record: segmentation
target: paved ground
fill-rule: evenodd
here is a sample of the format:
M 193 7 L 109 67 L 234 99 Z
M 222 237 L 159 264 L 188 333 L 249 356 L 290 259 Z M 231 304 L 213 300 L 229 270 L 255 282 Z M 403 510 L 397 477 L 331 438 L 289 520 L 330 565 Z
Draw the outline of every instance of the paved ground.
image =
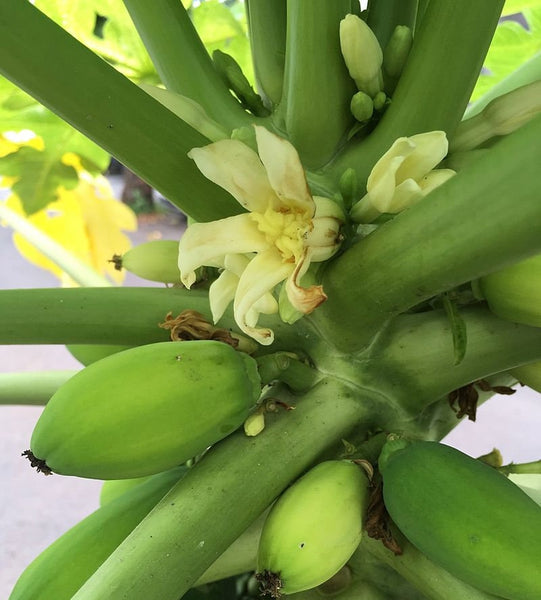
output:
M 100 482 L 57 476 L 46 478 L 34 472 L 19 454 L 28 447 L 32 429 L 41 411 L 40 407 L 18 407 L 0 406 L 0 467 L 2 474 L 2 483 L 0 487 L 0 598 L 7 598 L 19 574 L 32 559 L 62 533 L 97 507 Z M 495 397 L 479 409 L 477 423 L 463 422 L 448 438 L 447 442 L 473 455 L 479 455 L 489 451 L 495 446 L 501 450 L 506 461 L 520 462 L 538 459 L 541 452 L 538 434 L 540 407 L 540 394 L 522 391 L 510 397 Z M 0 372 L 77 368 L 78 364 L 64 348 L 59 346 L 0 346 Z M 0 227 L 0 288 L 37 288 L 57 285 L 55 278 L 29 264 L 19 256 L 12 246 L 10 231 Z M 145 224 L 133 238 L 136 244 L 160 233 L 164 239 L 178 239 L 181 229 L 177 226 Z M 126 283 L 133 285 L 146 285 L 143 281 L 131 276 Z

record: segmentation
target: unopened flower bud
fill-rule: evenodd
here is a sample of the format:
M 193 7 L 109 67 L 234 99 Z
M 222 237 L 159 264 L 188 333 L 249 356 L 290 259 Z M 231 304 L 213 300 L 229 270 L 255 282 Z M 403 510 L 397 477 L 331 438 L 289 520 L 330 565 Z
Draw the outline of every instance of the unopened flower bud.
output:
M 541 111 L 541 81 L 537 81 L 518 88 L 494 99 L 477 115 L 460 123 L 452 140 L 450 150 L 453 152 L 469 150 L 477 147 L 493 137 L 509 134 L 528 122 Z
M 355 15 L 349 14 L 340 22 L 340 43 L 343 56 L 350 75 L 354 79 L 359 90 L 373 97 L 381 90 L 382 84 L 381 68 L 383 60 L 383 52 L 375 35 L 366 23 Z
M 362 123 L 368 121 L 372 117 L 374 109 L 374 104 L 370 96 L 359 90 L 352 98 L 350 105 L 351 112 L 357 121 Z
M 383 52 L 383 67 L 386 74 L 392 78 L 398 78 L 401 74 L 408 57 L 412 45 L 413 39 L 412 31 L 409 27 L 402 25 L 395 26 L 395 28 Z

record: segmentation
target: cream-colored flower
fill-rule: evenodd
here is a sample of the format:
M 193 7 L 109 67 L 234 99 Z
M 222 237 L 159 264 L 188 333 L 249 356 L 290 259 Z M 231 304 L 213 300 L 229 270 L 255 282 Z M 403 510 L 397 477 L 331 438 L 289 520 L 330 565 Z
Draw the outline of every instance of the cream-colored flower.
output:
M 321 285 L 302 288 L 299 282 L 312 262 L 322 261 L 331 257 L 339 246 L 339 229 L 344 217 L 340 209 L 332 200 L 311 196 L 298 154 L 292 144 L 257 125 L 255 129 L 259 155 L 239 140 L 222 140 L 204 147 L 192 149 L 188 154 L 206 177 L 232 194 L 249 212 L 212 222 L 192 224 L 182 236 L 179 247 L 179 267 L 182 282 L 189 288 L 195 282 L 195 270 L 202 265 L 223 267 L 221 275 L 210 287 L 209 298 L 215 322 L 219 319 L 230 302 L 234 301 L 234 317 L 241 330 L 265 346 L 273 342 L 273 333 L 270 329 L 257 327 L 258 315 L 278 312 L 278 305 L 272 293 L 275 286 L 285 281 L 288 298 L 294 307 L 307 315 L 326 299 Z
M 382 213 L 395 214 L 411 206 L 455 174 L 452 169 L 434 169 L 446 155 L 448 150 L 448 142 L 444 131 L 433 131 L 408 137 L 398 138 L 391 147 L 378 161 L 372 170 L 367 182 L 367 193 L 352 209 L 351 216 L 354 221 L 361 223 L 371 223 Z

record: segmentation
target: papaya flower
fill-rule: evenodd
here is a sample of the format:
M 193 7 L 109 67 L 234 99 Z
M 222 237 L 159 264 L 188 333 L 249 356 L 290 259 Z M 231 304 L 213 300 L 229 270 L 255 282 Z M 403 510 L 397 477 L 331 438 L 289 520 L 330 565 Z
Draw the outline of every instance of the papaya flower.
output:
M 381 214 L 396 214 L 416 203 L 430 192 L 455 174 L 452 169 L 434 169 L 448 153 L 448 142 L 444 131 L 432 131 L 407 137 L 398 138 L 387 152 L 377 161 L 368 178 L 366 195 L 355 204 L 351 212 L 351 218 L 357 223 L 371 223 Z
M 189 289 L 196 280 L 195 270 L 201 266 L 218 266 L 224 270 L 210 286 L 209 299 L 214 321 L 218 321 L 229 304 L 233 302 L 235 320 L 242 332 L 264 345 L 272 344 L 274 337 L 273 330 L 257 326 L 259 315 L 276 313 L 279 305 L 273 295 L 274 288 L 284 281 L 288 298 L 295 308 L 304 314 L 310 313 L 327 298 L 321 285 L 301 286 L 301 280 L 311 263 L 327 260 L 337 251 L 341 239 L 339 230 L 343 220 L 342 211 L 333 200 L 311 195 L 298 154 L 290 143 L 260 126 L 255 126 L 258 153 L 236 139 L 220 140 L 205 147 L 192 149 L 188 154 L 206 177 L 229 192 L 249 212 L 207 223 L 195 223 L 189 226 L 180 241 L 178 262 L 182 283 Z

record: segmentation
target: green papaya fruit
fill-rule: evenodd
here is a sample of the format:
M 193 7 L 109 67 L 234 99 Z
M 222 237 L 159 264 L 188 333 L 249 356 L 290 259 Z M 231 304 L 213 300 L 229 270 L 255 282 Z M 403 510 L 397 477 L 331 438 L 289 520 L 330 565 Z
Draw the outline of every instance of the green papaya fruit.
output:
M 255 360 L 225 343 L 205 340 L 184 342 L 164 342 L 136 347 L 105 358 L 85 368 L 60 387 L 47 404 L 33 431 L 30 450 L 24 453 L 38 470 L 55 473 L 108 480 L 140 477 L 160 472 L 185 462 L 235 430 L 241 425 L 257 401 L 260 393 L 260 381 Z
M 178 267 L 178 249 L 179 245 L 178 241 L 170 240 L 154 240 L 140 244 L 131 248 L 123 255 L 114 255 L 111 261 L 115 264 L 115 269 L 120 270 L 123 268 L 139 277 L 151 281 L 166 283 L 180 283 L 180 273 Z
M 484 591 L 509 600 L 538 600 L 541 596 L 541 578 L 538 573 L 541 562 L 541 508 L 517 486 L 493 468 L 451 447 L 435 442 L 419 442 L 409 443 L 399 439 L 387 441 L 382 451 L 379 466 L 383 479 L 383 494 L 386 507 L 392 519 L 407 538 L 431 560 L 465 582 Z
M 47 548 L 27 567 L 18 580 L 8 600 L 69 600 L 83 584 L 172 487 L 187 471 L 187 467 L 178 467 L 169 471 L 155 475 L 146 482 L 131 490 L 97 510 L 70 529 Z
M 115 480 L 108 480 L 103 483 L 100 493 L 99 500 L 100 506 L 103 506 L 130 490 L 147 481 L 156 475 L 150 475 L 148 476 L 135 478 Z
M 257 569 L 262 591 L 276 598 L 283 594 L 291 594 L 316 587 L 335 575 L 346 563 L 360 543 L 364 517 L 368 501 L 368 479 L 362 468 L 349 461 L 335 460 L 321 463 L 309 471 L 284 492 L 271 509 L 263 527 L 258 552 Z
M 86 366 L 113 354 L 129 349 L 132 346 L 101 344 L 71 344 L 65 346 L 71 355 L 83 365 Z
M 541 393 L 541 361 L 537 361 L 533 363 L 526 364 L 511 370 L 510 374 L 514 377 L 521 383 L 540 393 Z
M 541 327 L 541 255 L 537 255 L 528 259 L 512 265 L 504 269 L 486 276 L 479 280 L 479 287 L 492 312 L 500 317 L 511 321 L 533 326 Z

